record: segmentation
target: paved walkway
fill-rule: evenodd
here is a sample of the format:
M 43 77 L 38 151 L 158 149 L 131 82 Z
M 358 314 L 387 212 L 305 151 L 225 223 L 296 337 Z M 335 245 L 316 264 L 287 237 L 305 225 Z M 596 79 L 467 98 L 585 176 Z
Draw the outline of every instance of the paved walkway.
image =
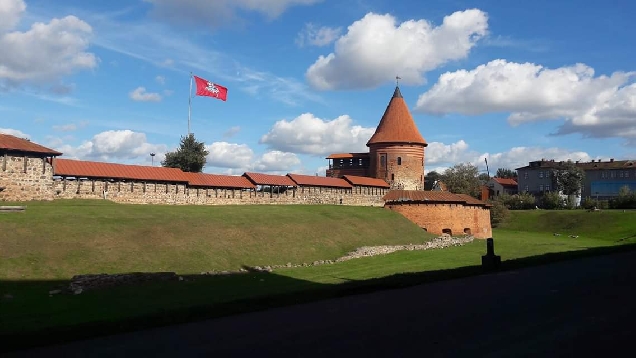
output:
M 269 357 L 407 357 L 449 357 L 456 356 L 479 357 L 555 357 L 607 356 L 621 352 L 621 356 L 631 356 L 636 324 L 636 253 L 626 253 L 566 262 L 515 271 L 435 283 L 408 288 L 347 297 L 200 322 L 166 327 L 14 353 L 8 357 L 232 357 L 242 356 Z

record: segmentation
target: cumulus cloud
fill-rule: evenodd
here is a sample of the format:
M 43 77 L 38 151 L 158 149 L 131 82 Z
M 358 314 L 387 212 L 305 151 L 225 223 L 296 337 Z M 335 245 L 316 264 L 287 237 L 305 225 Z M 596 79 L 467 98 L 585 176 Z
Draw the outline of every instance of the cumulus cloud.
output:
M 419 85 L 425 82 L 423 74 L 451 61 L 465 58 L 480 39 L 487 34 L 488 24 L 487 14 L 477 9 L 470 9 L 465 11 L 459 11 L 445 17 L 441 25 L 435 26 L 427 20 L 409 20 L 396 25 L 397 20 L 393 15 L 369 13 L 348 27 L 348 32 L 336 41 L 334 52 L 326 56 L 320 56 L 306 72 L 307 81 L 315 88 L 323 90 L 372 88 L 394 79 L 398 74 L 405 84 Z
M 507 151 L 492 153 L 481 153 L 475 150 L 470 149 L 468 144 L 464 140 L 460 140 L 454 143 L 447 144 L 439 142 L 431 142 L 426 149 L 425 154 L 425 163 L 427 172 L 434 170 L 440 172 L 447 168 L 459 163 L 470 163 L 486 171 L 484 158 L 488 160 L 489 168 L 492 173 L 496 172 L 497 168 L 505 168 L 514 169 L 526 165 L 531 161 L 543 159 L 553 159 L 557 161 L 568 160 L 577 161 L 575 160 L 588 161 L 594 158 L 584 151 L 579 151 L 556 147 L 514 147 Z
M 239 144 L 224 142 L 215 142 L 205 147 L 209 152 L 206 166 L 226 168 L 245 168 L 249 166 L 254 156 L 253 150 L 247 144 Z
M 29 135 L 19 130 L 7 128 L 0 128 L 0 133 L 5 134 L 11 135 L 20 138 L 24 138 L 29 139 L 30 137 Z
M 110 130 L 96 134 L 92 139 L 83 142 L 81 145 L 74 147 L 67 144 L 55 148 L 64 153 L 64 157 L 88 160 L 113 161 L 116 160 L 137 160 L 141 159 L 148 160 L 150 152 L 157 153 L 155 160 L 161 160 L 165 154 L 167 147 L 161 144 L 154 144 L 148 143 L 145 133 L 135 132 L 128 130 Z
M 461 70 L 442 74 L 436 84 L 429 90 L 420 96 L 416 105 L 416 112 L 440 115 L 451 113 L 474 115 L 497 112 L 509 112 L 508 122 L 513 126 L 532 121 L 561 119 L 565 121 L 556 134 L 581 133 L 586 136 L 595 137 L 618 137 L 627 138 L 628 142 L 636 144 L 636 72 L 615 72 L 609 76 L 601 75 L 596 77 L 594 69 L 583 64 L 551 69 L 532 63 L 516 63 L 498 59 L 471 70 Z
M 323 0 L 216 0 L 212 1 L 192 0 L 143 0 L 153 5 L 152 15 L 178 25 L 199 26 L 204 26 L 210 28 L 216 27 L 220 25 L 241 23 L 242 19 L 237 13 L 241 11 L 246 12 L 256 12 L 265 16 L 268 20 L 272 20 L 278 17 L 289 8 L 293 6 L 306 5 L 311 5 L 319 2 Z
M 252 166 L 252 169 L 256 171 L 287 171 L 300 164 L 301 162 L 295 153 L 284 152 L 280 151 L 272 151 L 264 153 Z
M 366 143 L 374 133 L 375 128 L 367 128 L 357 125 L 353 125 L 353 120 L 346 114 L 332 120 L 319 119 L 310 113 L 305 113 L 290 121 L 284 120 L 277 121 L 267 134 L 263 135 L 259 142 L 268 145 L 271 149 L 289 152 L 316 155 L 322 155 L 339 152 L 362 152 L 367 151 Z
M 26 5 L 23 0 L 4 0 L 0 5 L 0 49 L 0 80 L 14 85 L 28 81 L 40 83 L 44 81 L 53 81 L 79 70 L 91 69 L 96 67 L 98 61 L 95 55 L 86 51 L 92 32 L 91 26 L 87 23 L 74 16 L 67 16 L 61 19 L 55 18 L 48 23 L 36 22 L 27 32 L 11 31 L 17 24 L 26 9 Z
M 336 40 L 340 35 L 342 31 L 342 27 L 334 28 L 326 26 L 317 27 L 317 26 L 311 23 L 307 23 L 303 29 L 298 34 L 296 38 L 295 42 L 300 48 L 306 45 L 317 46 L 325 46 L 330 44 Z
M 147 102 L 158 102 L 162 100 L 162 96 L 158 93 L 148 92 L 146 91 L 145 87 L 139 87 L 129 93 L 129 96 L 132 100 L 136 101 Z

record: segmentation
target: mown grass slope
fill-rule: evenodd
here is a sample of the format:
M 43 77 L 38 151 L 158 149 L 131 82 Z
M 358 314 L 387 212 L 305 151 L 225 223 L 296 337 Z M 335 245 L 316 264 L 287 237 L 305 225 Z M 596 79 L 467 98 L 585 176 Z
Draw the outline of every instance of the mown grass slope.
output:
M 382 208 L 338 206 L 265 205 L 261 206 L 199 206 L 125 205 L 104 201 L 82 200 L 61 200 L 52 202 L 29 202 L 25 213 L 0 214 L 0 279 L 65 279 L 77 274 L 143 271 L 175 271 L 183 274 L 198 273 L 202 271 L 238 269 L 243 265 L 253 266 L 311 262 L 317 260 L 334 259 L 358 247 L 368 245 L 422 243 L 432 237 L 402 216 Z

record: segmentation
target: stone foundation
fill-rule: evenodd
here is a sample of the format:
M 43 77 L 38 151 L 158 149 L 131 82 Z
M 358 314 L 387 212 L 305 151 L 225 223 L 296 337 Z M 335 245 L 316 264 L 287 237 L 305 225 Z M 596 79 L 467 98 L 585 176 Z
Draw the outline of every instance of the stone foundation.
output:
M 0 157 L 0 201 L 19 201 L 42 200 L 53 200 L 53 180 L 52 182 L 53 168 L 46 158 L 24 155 L 21 156 L 5 154 Z

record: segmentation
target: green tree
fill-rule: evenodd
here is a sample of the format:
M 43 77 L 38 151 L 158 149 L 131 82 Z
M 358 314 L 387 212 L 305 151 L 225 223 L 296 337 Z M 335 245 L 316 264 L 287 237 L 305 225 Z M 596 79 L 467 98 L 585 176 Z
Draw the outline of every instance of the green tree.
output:
M 185 172 L 201 172 L 206 163 L 206 157 L 209 153 L 206 149 L 204 143 L 196 140 L 192 133 L 185 137 L 181 137 L 179 148 L 174 152 L 166 152 L 165 159 L 160 163 L 165 167 L 178 168 Z
M 516 171 L 511 169 L 505 168 L 498 168 L 496 173 L 496 177 L 501 178 L 513 179 L 517 179 L 518 176 Z
M 560 194 L 559 193 L 555 191 L 551 191 L 545 193 L 542 198 L 542 207 L 549 210 L 554 209 L 562 209 L 564 206 L 564 201 Z
M 435 171 L 431 171 L 426 174 L 425 178 L 424 189 L 427 190 L 432 190 L 432 185 L 433 187 L 434 182 L 441 179 L 441 174 Z
M 489 175 L 486 173 L 480 173 L 478 176 L 479 181 L 485 183 L 489 181 Z
M 448 191 L 458 194 L 467 194 L 476 198 L 480 198 L 480 183 L 478 177 L 478 168 L 470 163 L 460 163 L 450 168 L 446 169 L 442 175 L 442 181 L 446 184 Z
M 557 190 L 562 192 L 565 195 L 573 195 L 580 194 L 581 188 L 585 175 L 583 170 L 575 165 L 572 161 L 567 161 L 558 169 L 554 173 L 555 180 Z
M 492 206 L 490 209 L 490 213 L 491 227 L 495 228 L 499 226 L 499 224 L 505 221 L 509 216 L 509 210 L 502 201 L 498 198 L 490 202 Z

